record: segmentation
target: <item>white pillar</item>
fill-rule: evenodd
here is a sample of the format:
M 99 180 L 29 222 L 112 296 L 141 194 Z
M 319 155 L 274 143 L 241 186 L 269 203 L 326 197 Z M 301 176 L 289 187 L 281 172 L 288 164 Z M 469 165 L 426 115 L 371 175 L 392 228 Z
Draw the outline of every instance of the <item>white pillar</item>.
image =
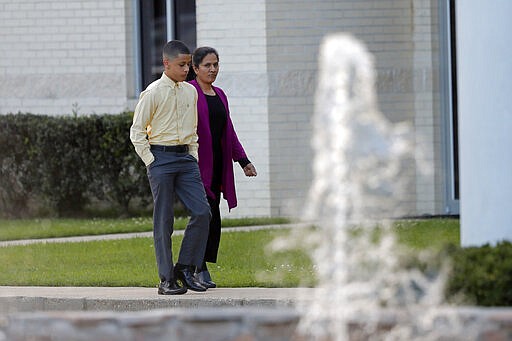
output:
M 457 64 L 458 94 L 460 174 L 460 195 L 461 241 L 462 246 L 478 246 L 487 243 L 494 244 L 502 240 L 512 241 L 512 11 L 512 0 L 464 0 L 456 3 Z

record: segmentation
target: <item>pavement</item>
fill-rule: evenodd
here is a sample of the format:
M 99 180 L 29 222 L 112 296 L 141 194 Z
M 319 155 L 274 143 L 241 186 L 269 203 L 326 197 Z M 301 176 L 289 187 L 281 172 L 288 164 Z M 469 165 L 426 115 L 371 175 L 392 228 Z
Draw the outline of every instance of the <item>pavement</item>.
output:
M 140 287 L 40 287 L 6 286 L 0 287 L 0 314 L 40 311 L 137 311 L 167 308 L 222 307 L 249 307 L 272 308 L 284 307 L 293 308 L 310 300 L 314 293 L 315 288 L 216 288 L 210 289 L 205 292 L 194 292 L 189 290 L 186 294 L 169 296 L 157 295 L 156 283 L 154 288 Z M 152 232 L 138 233 L 114 234 L 108 235 L 8 241 L 0 242 L 0 247 L 38 243 L 75 242 L 83 242 L 95 240 L 118 239 L 140 237 L 152 237 Z M 223 233 L 242 231 L 302 227 L 306 224 L 284 224 L 282 225 L 268 225 L 245 227 L 227 228 L 223 229 Z M 176 235 L 184 231 L 175 231 Z
M 93 235 L 73 237 L 52 238 L 42 239 L 29 239 L 5 241 L 0 241 L 0 247 L 32 244 L 37 243 L 54 243 L 77 242 L 84 242 L 98 240 L 109 240 L 124 239 L 142 237 L 152 237 L 153 232 L 139 232 L 135 233 L 124 233 L 100 235 Z M 235 227 L 222 228 L 222 233 L 249 231 L 275 229 L 300 228 L 309 226 L 312 224 L 304 223 L 295 223 L 291 224 L 282 224 L 262 225 Z M 184 230 L 175 230 L 172 235 L 183 235 Z
M 5 286 L 0 288 L 0 314 L 7 314 L 21 312 L 46 311 L 138 311 L 169 308 L 227 307 L 291 308 L 295 308 L 299 303 L 308 301 L 307 296 L 315 289 L 309 288 L 214 288 L 201 293 L 190 291 L 183 295 L 173 295 L 169 296 L 157 295 L 157 288 L 125 287 L 20 287 Z

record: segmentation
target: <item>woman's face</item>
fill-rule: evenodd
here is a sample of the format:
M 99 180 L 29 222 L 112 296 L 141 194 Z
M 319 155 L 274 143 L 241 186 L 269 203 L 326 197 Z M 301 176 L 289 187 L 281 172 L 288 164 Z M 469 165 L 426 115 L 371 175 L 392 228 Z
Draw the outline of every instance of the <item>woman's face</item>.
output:
M 212 84 L 215 80 L 217 76 L 219 69 L 219 62 L 217 56 L 213 53 L 211 53 L 206 55 L 198 66 L 194 66 L 194 72 L 195 70 L 197 81 L 208 84 Z

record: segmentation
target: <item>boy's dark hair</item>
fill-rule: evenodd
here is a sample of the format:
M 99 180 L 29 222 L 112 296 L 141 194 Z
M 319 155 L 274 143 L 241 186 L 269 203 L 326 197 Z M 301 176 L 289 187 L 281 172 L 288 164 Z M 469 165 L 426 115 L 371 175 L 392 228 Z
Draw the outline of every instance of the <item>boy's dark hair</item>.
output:
M 190 50 L 189 49 L 182 41 L 178 40 L 173 40 L 171 41 L 170 41 L 164 46 L 163 51 L 163 58 L 172 59 L 176 58 L 180 54 L 190 54 Z

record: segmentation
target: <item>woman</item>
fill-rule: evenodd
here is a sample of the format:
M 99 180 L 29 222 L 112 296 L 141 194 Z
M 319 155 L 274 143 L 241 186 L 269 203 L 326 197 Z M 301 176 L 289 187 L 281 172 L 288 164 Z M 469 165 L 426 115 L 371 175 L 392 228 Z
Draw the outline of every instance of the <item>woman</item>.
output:
M 217 51 L 210 47 L 199 47 L 193 53 L 192 68 L 196 76 L 190 83 L 196 87 L 198 94 L 197 106 L 198 110 L 198 126 L 197 130 L 199 147 L 199 167 L 211 210 L 212 216 L 205 255 L 202 267 L 196 270 L 196 276 L 200 283 L 209 288 L 216 287 L 207 268 L 206 262 L 216 263 L 221 233 L 220 200 L 221 192 L 230 210 L 237 206 L 233 168 L 233 161 L 238 162 L 243 169 L 246 176 L 257 176 L 256 169 L 247 157 L 234 129 L 230 116 L 227 98 L 223 90 L 213 85 L 219 70 L 219 57 Z

